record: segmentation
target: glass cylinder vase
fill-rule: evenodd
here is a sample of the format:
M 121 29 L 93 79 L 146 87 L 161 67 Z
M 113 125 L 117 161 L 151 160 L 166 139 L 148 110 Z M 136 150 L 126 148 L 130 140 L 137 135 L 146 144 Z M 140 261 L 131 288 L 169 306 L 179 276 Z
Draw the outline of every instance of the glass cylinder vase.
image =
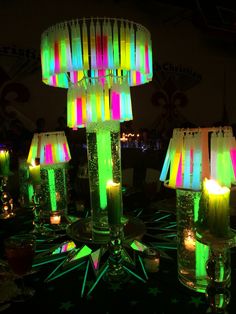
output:
M 34 199 L 34 189 L 33 185 L 30 180 L 29 166 L 27 163 L 26 159 L 20 159 L 19 162 L 19 168 L 18 172 L 19 180 L 19 200 L 21 207 L 26 208 L 33 208 L 34 204 L 33 197 Z
M 120 139 L 120 121 L 104 121 L 106 122 L 89 123 L 86 128 L 88 164 L 88 170 L 90 193 L 92 232 L 94 238 L 98 235 L 109 234 L 108 214 L 107 203 L 107 183 L 111 180 L 117 183 L 121 183 L 121 162 Z M 122 217 L 122 199 L 120 208 Z
M 55 212 L 60 214 L 62 217 L 67 215 L 68 193 L 68 163 L 59 163 L 57 164 L 49 165 L 45 166 L 41 166 L 40 171 L 41 180 L 40 189 L 40 201 L 41 217 L 44 222 L 50 224 L 51 216 L 53 216 Z
M 206 271 L 206 265 L 209 255 L 209 246 L 203 244 L 196 240 L 196 223 L 198 220 L 200 199 L 201 195 L 201 191 L 196 191 L 184 189 L 176 189 L 176 203 L 177 225 L 177 253 L 178 275 L 180 282 L 189 288 L 199 292 L 205 293 L 208 283 L 208 277 Z

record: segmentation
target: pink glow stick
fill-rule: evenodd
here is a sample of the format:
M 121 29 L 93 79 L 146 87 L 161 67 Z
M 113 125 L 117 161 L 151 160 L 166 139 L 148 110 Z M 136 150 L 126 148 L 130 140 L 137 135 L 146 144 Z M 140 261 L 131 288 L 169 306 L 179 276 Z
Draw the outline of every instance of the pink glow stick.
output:
M 79 125 L 83 124 L 82 113 L 82 101 L 81 97 L 80 97 L 76 99 L 76 117 L 77 125 Z
M 51 144 L 46 144 L 45 147 L 45 163 L 47 164 L 51 164 L 53 163 L 53 159 L 52 146 Z
M 141 84 L 141 73 L 138 71 L 136 71 L 136 83 L 137 85 Z
M 182 181 L 182 155 L 181 153 L 180 157 L 178 169 L 176 180 L 176 187 L 182 187 L 183 182 Z
M 116 120 L 120 120 L 120 96 L 116 91 L 112 91 L 112 119 Z
M 59 46 L 58 42 L 55 42 L 54 45 L 54 50 L 55 66 L 55 73 L 59 73 L 60 71 L 60 61 L 59 50 Z

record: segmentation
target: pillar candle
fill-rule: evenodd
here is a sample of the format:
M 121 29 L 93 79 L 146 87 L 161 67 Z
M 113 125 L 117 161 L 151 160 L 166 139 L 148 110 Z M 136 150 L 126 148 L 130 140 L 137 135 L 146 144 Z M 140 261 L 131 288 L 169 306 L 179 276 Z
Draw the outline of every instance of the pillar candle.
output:
M 214 180 L 207 180 L 206 178 L 204 182 L 207 195 L 208 212 L 207 213 L 207 223 L 209 230 L 211 234 L 217 237 L 227 237 L 229 231 L 230 221 L 230 209 L 229 205 L 230 191 L 229 187 L 221 186 Z
M 10 160 L 9 151 L 5 150 L 0 150 L 0 175 L 3 176 L 8 176 L 10 171 Z
M 108 181 L 107 184 L 107 197 L 108 217 L 108 223 L 111 225 L 117 225 L 121 223 L 121 213 L 122 209 L 121 202 L 121 190 L 120 183 L 115 183 L 112 181 Z
M 34 163 L 34 164 L 29 166 L 29 176 L 31 180 L 33 185 L 37 185 L 40 184 L 40 166 L 38 158 L 37 157 Z

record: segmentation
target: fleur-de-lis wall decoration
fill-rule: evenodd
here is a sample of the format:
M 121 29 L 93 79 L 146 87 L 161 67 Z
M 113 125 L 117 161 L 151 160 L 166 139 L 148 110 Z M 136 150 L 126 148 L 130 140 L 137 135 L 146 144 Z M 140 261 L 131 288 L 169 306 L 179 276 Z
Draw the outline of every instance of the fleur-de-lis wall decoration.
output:
M 153 106 L 160 108 L 159 113 L 155 120 L 154 119 L 153 128 L 160 134 L 164 137 L 168 137 L 172 135 L 173 128 L 178 127 L 190 127 L 194 125 L 182 114 L 180 110 L 188 105 L 188 99 L 185 91 L 191 88 L 197 84 L 201 81 L 201 76 L 197 74 L 190 69 L 182 66 L 178 66 L 170 63 L 166 63 L 162 65 L 154 64 L 154 76 L 153 83 L 156 88 L 156 90 L 153 94 L 151 99 Z

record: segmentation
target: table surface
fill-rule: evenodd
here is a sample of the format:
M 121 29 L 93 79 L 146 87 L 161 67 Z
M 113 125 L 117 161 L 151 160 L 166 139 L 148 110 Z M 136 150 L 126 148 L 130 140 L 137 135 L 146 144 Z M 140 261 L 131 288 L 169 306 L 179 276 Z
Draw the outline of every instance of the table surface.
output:
M 185 287 L 179 282 L 177 272 L 177 265 L 176 246 L 174 234 L 175 230 L 175 213 L 169 211 L 168 204 L 173 205 L 170 200 L 156 202 L 149 212 L 143 213 L 142 210 L 134 212 L 134 216 L 138 216 L 144 222 L 147 227 L 147 233 L 142 237 L 142 242 L 150 245 L 160 244 L 159 247 L 161 255 L 159 272 L 153 273 L 148 273 L 148 278 L 145 283 L 131 275 L 127 279 L 123 284 L 115 283 L 111 284 L 101 278 L 94 290 L 87 297 L 87 293 L 95 281 L 95 276 L 92 270 L 89 270 L 84 295 L 81 299 L 81 291 L 86 269 L 86 263 L 79 267 L 49 282 L 44 282 L 48 276 L 61 262 L 61 260 L 38 267 L 33 273 L 25 277 L 26 284 L 33 286 L 36 290 L 35 294 L 29 301 L 22 303 L 9 303 L 9 307 L 4 310 L 3 313 L 16 313 L 21 310 L 24 313 L 103 313 L 150 313 L 171 314 L 180 312 L 194 314 L 199 313 L 206 313 L 209 306 L 205 294 L 196 292 Z M 14 218 L 0 221 L 0 240 L 1 256 L 3 259 L 3 239 L 12 234 L 23 232 L 30 232 L 33 227 L 32 222 L 33 216 L 31 211 L 23 209 L 19 209 Z M 235 313 L 236 303 L 236 255 L 235 247 L 231 251 L 231 267 L 232 271 L 231 276 L 232 279 L 230 288 L 231 296 L 230 302 L 227 308 L 228 313 Z M 69 238 L 67 233 L 50 244 L 58 244 Z M 50 243 L 49 239 L 43 243 L 48 244 Z M 3 303 L 0 305 L 3 309 Z

